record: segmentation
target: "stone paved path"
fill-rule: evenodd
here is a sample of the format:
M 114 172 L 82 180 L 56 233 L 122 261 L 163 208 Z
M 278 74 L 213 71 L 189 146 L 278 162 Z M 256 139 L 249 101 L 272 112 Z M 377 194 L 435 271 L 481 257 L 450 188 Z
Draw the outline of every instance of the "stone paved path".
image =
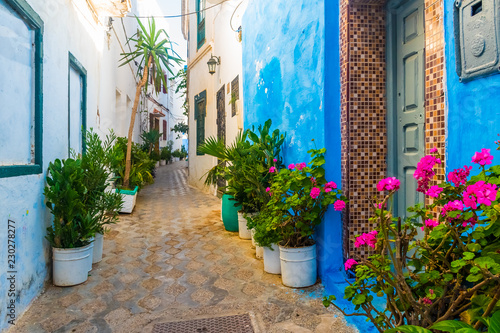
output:
M 95 265 L 87 282 L 78 286 L 63 288 L 51 286 L 42 294 L 9 332 L 151 332 L 154 323 L 237 314 L 250 313 L 258 332 L 354 332 L 353 328 L 347 327 L 341 315 L 324 308 L 321 303 L 322 286 L 317 286 L 303 290 L 293 290 L 282 286 L 279 276 L 263 273 L 263 262 L 256 259 L 250 241 L 242 240 L 234 233 L 225 231 L 220 220 L 220 202 L 218 198 L 203 193 L 187 185 L 187 166 L 184 161 L 171 165 L 160 167 L 154 184 L 141 191 L 134 212 L 129 215 L 120 215 L 120 221 L 105 238 L 103 261 Z

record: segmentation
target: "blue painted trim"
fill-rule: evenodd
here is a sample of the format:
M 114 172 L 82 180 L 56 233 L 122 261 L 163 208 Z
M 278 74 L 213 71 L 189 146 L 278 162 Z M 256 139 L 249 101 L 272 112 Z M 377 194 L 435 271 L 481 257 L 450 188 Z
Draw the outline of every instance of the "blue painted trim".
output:
M 43 31 L 44 23 L 40 17 L 25 0 L 5 0 L 7 4 L 11 6 L 14 11 L 20 15 L 20 16 L 35 34 L 34 38 L 35 48 L 34 72 L 35 84 L 34 95 L 35 93 L 34 118 L 34 144 L 35 148 L 34 165 L 28 165 L 0 166 L 0 178 L 14 177 L 19 176 L 42 173 L 43 157 Z
M 86 152 L 86 148 L 87 114 L 87 72 L 83 65 L 81 64 L 71 52 L 67 52 L 69 53 L 68 78 L 68 157 L 70 157 L 70 120 L 71 116 L 70 111 L 70 73 L 71 67 L 79 73 L 82 80 L 82 98 L 80 110 L 81 110 L 82 130 L 82 154 Z
M 128 190 L 120 189 L 116 189 L 116 193 L 118 193 L 128 195 L 135 195 L 138 191 L 138 186 L 137 186 L 133 189 L 135 190 Z

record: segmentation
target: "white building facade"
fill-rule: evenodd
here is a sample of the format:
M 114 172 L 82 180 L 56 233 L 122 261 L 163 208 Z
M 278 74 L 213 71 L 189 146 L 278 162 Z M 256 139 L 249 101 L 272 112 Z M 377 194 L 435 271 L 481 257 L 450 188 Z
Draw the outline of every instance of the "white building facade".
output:
M 184 35 L 188 42 L 188 87 L 189 109 L 189 180 L 190 184 L 205 191 L 215 193 L 215 189 L 209 189 L 204 186 L 204 174 L 218 162 L 215 158 L 198 154 L 196 147 L 208 137 L 215 137 L 224 138 L 227 144 L 231 143 L 243 127 L 242 92 L 241 19 L 247 5 L 247 0 L 183 0 L 183 6 L 184 20 L 182 26 Z M 211 58 L 218 62 L 214 73 L 210 75 L 207 63 Z

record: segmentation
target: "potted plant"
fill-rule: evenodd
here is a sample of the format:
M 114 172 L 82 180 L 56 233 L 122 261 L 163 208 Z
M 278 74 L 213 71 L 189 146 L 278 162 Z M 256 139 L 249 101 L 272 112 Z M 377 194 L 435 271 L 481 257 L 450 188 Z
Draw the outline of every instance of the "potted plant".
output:
M 342 196 L 335 183 L 326 181 L 324 168 L 325 160 L 324 156 L 326 149 L 313 149 L 309 151 L 312 159 L 308 166 L 305 162 L 289 165 L 287 169 L 283 169 L 273 177 L 271 186 L 268 190 L 270 198 L 266 208 L 270 213 L 272 220 L 271 224 L 281 235 L 282 240 L 279 242 L 282 279 L 283 284 L 290 287 L 306 287 L 316 283 L 317 275 L 316 250 L 314 235 L 316 226 L 320 224 L 325 213 L 330 204 L 334 204 L 335 210 L 341 210 L 345 207 L 346 199 Z
M 152 130 L 142 133 L 140 137 L 143 141 L 143 145 L 142 147 L 144 151 L 148 153 L 149 157 L 156 162 L 156 167 L 160 166 L 159 160 L 160 162 L 159 144 L 159 140 L 162 135 L 159 131 L 155 129 L 150 129 Z
M 248 224 L 254 232 L 254 237 L 256 244 L 256 254 L 257 258 L 262 258 L 264 261 L 264 271 L 273 274 L 281 274 L 280 253 L 278 243 L 282 240 L 281 235 L 278 230 L 273 227 L 272 222 L 273 220 L 271 211 L 264 208 L 258 215 L 251 219 Z
M 106 230 L 106 225 L 116 223 L 118 214 L 123 204 L 122 194 L 111 191 L 105 191 L 109 185 L 110 174 L 109 167 L 110 163 L 114 158 L 113 144 L 116 138 L 112 132 L 107 136 L 104 142 L 100 139 L 99 135 L 91 129 L 85 135 L 86 150 L 83 155 L 81 164 L 84 172 L 84 184 L 86 188 L 86 192 L 83 198 L 83 202 L 87 211 L 89 216 L 96 219 L 92 223 L 95 233 L 93 245 L 93 258 L 92 263 L 96 263 L 102 260 L 103 244 L 103 236 Z
M 54 220 L 51 226 L 47 228 L 47 239 L 52 247 L 53 253 L 53 283 L 58 286 L 71 286 L 86 282 L 92 263 L 92 253 L 91 242 L 95 231 L 96 221 L 87 211 L 82 199 L 86 194 L 87 190 L 84 183 L 85 175 L 79 159 L 69 158 L 61 161 L 57 159 L 49 164 L 48 173 L 46 178 L 47 184 L 44 190 L 44 194 L 46 198 L 46 205 L 53 215 Z
M 166 68 L 173 76 L 174 74 L 171 69 L 171 62 L 180 63 L 181 59 L 173 56 L 172 54 L 177 55 L 172 49 L 172 45 L 167 33 L 164 29 L 156 29 L 154 18 L 148 21 L 148 29 L 143 25 L 141 21 L 137 18 L 139 29 L 132 37 L 128 38 L 127 44 L 136 49 L 127 53 L 122 53 L 122 57 L 120 67 L 132 62 L 138 63 L 137 74 L 140 79 L 136 89 L 136 93 L 132 110 L 128 134 L 125 162 L 125 168 L 123 174 L 123 188 L 130 188 L 130 178 L 132 174 L 132 140 L 134 125 L 142 89 L 147 90 L 149 82 L 148 78 L 151 77 L 152 84 L 156 93 L 160 93 L 162 86 L 167 88 L 167 85 L 164 73 Z
M 113 148 L 113 158 L 110 165 L 112 170 L 117 175 L 116 184 L 116 192 L 121 194 L 123 197 L 123 206 L 120 212 L 123 213 L 131 213 L 135 207 L 138 191 L 145 185 L 153 182 L 152 170 L 154 169 L 155 161 L 150 159 L 147 153 L 143 151 L 139 145 L 135 144 L 132 145 L 132 150 L 131 171 L 129 177 L 129 187 L 125 186 L 126 155 L 127 145 L 127 139 L 118 137 Z
M 161 149 L 160 156 L 161 160 L 160 161 L 160 165 L 166 165 L 171 160 L 172 156 L 172 148 L 173 142 L 171 141 L 169 141 L 166 146 Z

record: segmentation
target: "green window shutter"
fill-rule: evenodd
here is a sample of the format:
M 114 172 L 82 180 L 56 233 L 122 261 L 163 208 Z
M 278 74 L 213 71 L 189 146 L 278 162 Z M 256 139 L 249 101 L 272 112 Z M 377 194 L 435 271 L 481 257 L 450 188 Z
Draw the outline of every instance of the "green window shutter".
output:
M 198 50 L 200 48 L 204 45 L 205 41 L 205 9 L 206 7 L 205 0 L 197 0 L 196 4 L 197 16 L 197 46 Z
M 206 90 L 195 96 L 195 107 L 196 131 L 196 145 L 197 147 L 203 143 L 205 139 L 205 128 L 206 106 Z M 197 155 L 205 155 L 200 153 L 199 153 L 197 151 Z

